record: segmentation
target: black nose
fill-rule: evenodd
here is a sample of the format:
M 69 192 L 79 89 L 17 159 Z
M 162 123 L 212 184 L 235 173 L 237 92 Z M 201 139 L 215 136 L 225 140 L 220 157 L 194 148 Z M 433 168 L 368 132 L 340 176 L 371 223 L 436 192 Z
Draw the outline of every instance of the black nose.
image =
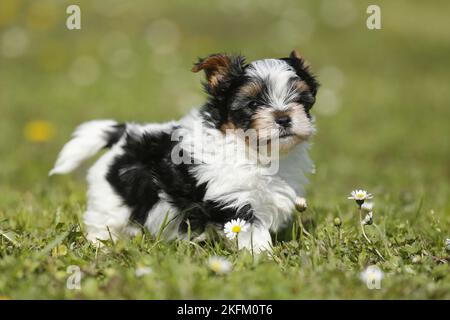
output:
M 275 122 L 281 126 L 286 127 L 288 127 L 291 123 L 291 118 L 288 116 L 283 115 L 285 116 L 280 116 L 275 119 Z

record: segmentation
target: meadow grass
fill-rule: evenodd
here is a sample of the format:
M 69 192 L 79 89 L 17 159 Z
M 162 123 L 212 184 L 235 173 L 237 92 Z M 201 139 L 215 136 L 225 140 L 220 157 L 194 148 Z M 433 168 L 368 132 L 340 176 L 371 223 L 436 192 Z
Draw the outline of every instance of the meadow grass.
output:
M 64 30 L 65 1 L 25 1 L 7 15 L 0 15 L 1 37 L 14 26 L 25 32 L 28 42 L 25 54 L 15 57 L 0 55 L 0 129 L 0 296 L 4 298 L 172 299 L 176 298 L 273 299 L 392 298 L 407 299 L 450 299 L 449 253 L 445 248 L 445 239 L 450 237 L 450 147 L 448 123 L 450 116 L 448 85 L 450 44 L 448 40 L 450 23 L 446 16 L 450 3 L 436 0 L 436 5 L 405 1 L 379 1 L 383 14 L 383 30 L 369 32 L 365 27 L 365 9 L 370 1 L 352 1 L 353 20 L 345 26 L 333 25 L 328 11 L 315 1 L 265 1 L 263 5 L 236 5 L 226 0 L 213 5 L 180 1 L 175 5 L 139 1 L 103 8 L 98 0 L 82 4 L 83 19 L 82 31 Z M 204 100 L 199 84 L 199 76 L 188 72 L 196 57 L 219 51 L 242 52 L 250 59 L 285 56 L 295 47 L 310 60 L 322 84 L 313 112 L 318 130 L 310 153 L 317 167 L 307 191 L 308 210 L 295 214 L 294 222 L 274 236 L 273 254 L 254 256 L 247 251 L 237 252 L 223 241 L 196 244 L 183 241 L 165 242 L 146 233 L 134 238 L 107 241 L 101 250 L 86 241 L 81 220 L 86 206 L 84 174 L 90 162 L 69 176 L 47 178 L 58 151 L 77 124 L 91 119 L 114 118 L 120 121 L 154 122 L 176 118 Z M 375 194 L 374 224 L 365 228 L 372 245 L 361 236 L 357 207 L 346 197 L 355 188 L 363 188 Z M 369 290 L 359 276 L 366 267 L 375 264 L 386 273 L 379 290 Z M 233 263 L 233 271 L 218 276 L 208 268 L 207 261 L 213 255 L 224 256 Z M 69 290 L 67 267 L 79 266 L 82 272 L 81 290 Z M 25 132 L 37 120 L 44 121 L 49 130 L 39 142 Z M 138 277 L 135 270 L 150 267 L 152 272 Z M 334 221 L 338 216 L 343 223 L 338 227 Z

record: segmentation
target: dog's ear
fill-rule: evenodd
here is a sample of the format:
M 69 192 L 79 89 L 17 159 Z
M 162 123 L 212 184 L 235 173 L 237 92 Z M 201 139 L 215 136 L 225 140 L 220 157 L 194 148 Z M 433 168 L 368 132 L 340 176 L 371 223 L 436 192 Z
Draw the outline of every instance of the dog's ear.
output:
M 290 54 L 288 59 L 291 65 L 295 70 L 297 74 L 301 79 L 307 83 L 312 93 L 315 97 L 319 86 L 319 84 L 310 69 L 310 66 L 298 52 L 295 48 Z
M 229 86 L 232 79 L 237 76 L 243 73 L 243 71 L 245 64 L 245 58 L 241 56 L 233 56 L 225 54 L 213 54 L 205 58 L 200 58 L 197 63 L 195 63 L 191 71 L 194 72 L 199 72 L 200 70 L 204 70 L 206 77 L 207 83 L 205 83 L 206 90 L 210 93 L 217 93 L 221 89 L 225 89 Z

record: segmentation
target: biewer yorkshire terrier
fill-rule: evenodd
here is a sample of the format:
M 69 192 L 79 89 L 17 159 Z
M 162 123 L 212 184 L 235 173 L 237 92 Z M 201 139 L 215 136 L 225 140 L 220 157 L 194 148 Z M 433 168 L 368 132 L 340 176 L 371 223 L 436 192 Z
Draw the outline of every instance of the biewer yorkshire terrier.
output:
M 258 252 L 272 248 L 270 231 L 275 232 L 288 222 L 298 204 L 302 201 L 308 173 L 313 172 L 313 164 L 308 155 L 308 141 L 315 131 L 313 118 L 310 114 L 318 88 L 318 82 L 301 56 L 294 50 L 287 58 L 265 59 L 247 63 L 244 57 L 237 55 L 213 54 L 194 63 L 193 72 L 205 71 L 206 80 L 203 84 L 208 97 L 206 103 L 178 121 L 156 124 L 117 123 L 111 119 L 87 122 L 78 127 L 70 140 L 63 148 L 50 175 L 70 173 L 84 161 L 104 148 L 109 148 L 89 170 L 87 177 L 89 187 L 87 209 L 84 218 L 88 239 L 95 242 L 125 235 L 133 235 L 145 228 L 153 235 L 161 235 L 166 239 L 186 239 L 190 235 L 203 240 L 211 229 L 220 234 L 226 222 L 239 218 L 249 223 L 249 231 L 238 234 L 238 246 Z M 252 137 L 256 137 L 257 143 L 250 143 Z

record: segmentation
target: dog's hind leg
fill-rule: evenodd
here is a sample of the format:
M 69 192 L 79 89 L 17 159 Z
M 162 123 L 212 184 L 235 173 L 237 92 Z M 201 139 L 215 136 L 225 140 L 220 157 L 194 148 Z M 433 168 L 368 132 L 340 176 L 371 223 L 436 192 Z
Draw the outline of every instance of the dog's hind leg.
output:
M 116 146 L 110 151 L 102 156 L 89 171 L 87 178 L 89 186 L 88 191 L 88 207 L 84 217 L 84 221 L 87 231 L 87 239 L 93 242 L 100 240 L 116 239 L 125 231 L 129 225 L 129 221 L 131 210 L 116 193 L 106 178 L 107 173 L 111 163 L 120 151 L 119 147 Z

